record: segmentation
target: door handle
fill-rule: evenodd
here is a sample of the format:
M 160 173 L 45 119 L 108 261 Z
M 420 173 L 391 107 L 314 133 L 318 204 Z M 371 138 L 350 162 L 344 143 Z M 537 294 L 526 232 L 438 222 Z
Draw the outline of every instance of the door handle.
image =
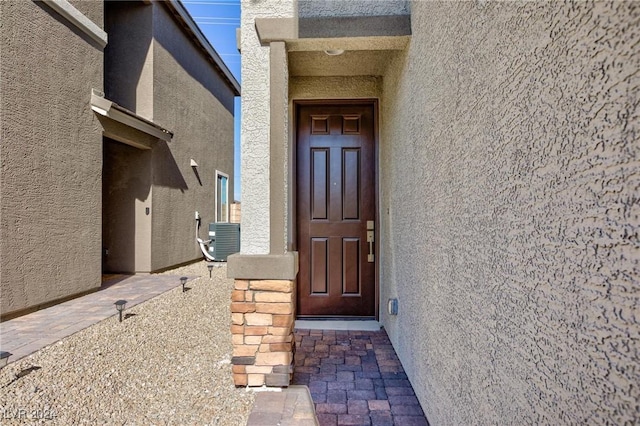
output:
M 369 263 L 374 263 L 375 259 L 373 251 L 374 238 L 374 221 L 367 221 L 367 240 L 369 248 L 368 258 L 367 259 Z

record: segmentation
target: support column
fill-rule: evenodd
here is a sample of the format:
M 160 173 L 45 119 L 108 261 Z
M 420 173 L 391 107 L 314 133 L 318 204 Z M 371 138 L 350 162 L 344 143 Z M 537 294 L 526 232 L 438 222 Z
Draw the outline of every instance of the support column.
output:
M 292 208 L 287 206 L 288 171 L 288 71 L 286 46 L 283 40 L 297 37 L 297 18 L 286 18 L 283 26 L 282 22 L 255 18 L 255 31 L 277 36 L 268 40 L 258 37 L 262 46 L 269 46 L 269 78 L 267 88 L 269 97 L 268 196 L 268 217 L 250 217 L 248 235 L 264 235 L 264 226 L 268 226 L 268 254 L 238 254 L 228 257 L 227 275 L 236 281 L 231 304 L 232 319 L 233 359 L 233 375 L 236 386 L 268 386 L 285 387 L 289 385 L 293 371 L 292 366 L 295 344 L 293 331 L 296 311 L 296 281 L 298 270 L 297 252 L 287 252 L 287 225 L 291 218 Z M 258 193 L 249 199 L 250 206 L 264 208 L 265 204 Z M 266 247 L 256 245 L 247 249 L 248 253 L 266 253 Z M 243 36 L 243 43 L 250 49 L 256 48 Z M 261 142 L 266 134 L 254 132 Z M 264 88 L 255 88 L 261 96 L 264 92 Z M 263 78 L 263 73 L 255 78 Z
M 295 292 L 296 284 L 294 280 L 235 280 L 235 288 L 232 294 L 232 324 L 231 328 L 234 349 L 232 361 L 234 382 L 236 386 L 288 386 L 292 377 L 295 342 L 294 338 Z
M 235 285 L 232 294 L 231 308 L 232 322 L 231 328 L 233 347 L 232 368 L 235 386 L 261 386 L 288 387 L 292 377 L 295 345 L 294 328 L 296 309 L 296 278 L 298 270 L 298 260 L 296 251 L 282 255 L 233 255 L 228 258 L 228 276 L 235 279 Z
M 285 207 L 286 203 L 285 192 L 285 172 L 287 161 L 287 122 L 286 117 L 288 113 L 288 75 L 287 56 L 285 43 L 281 41 L 270 42 L 270 145 L 269 149 L 270 161 L 270 254 L 281 254 L 285 252 L 286 248 L 287 229 L 285 223 Z

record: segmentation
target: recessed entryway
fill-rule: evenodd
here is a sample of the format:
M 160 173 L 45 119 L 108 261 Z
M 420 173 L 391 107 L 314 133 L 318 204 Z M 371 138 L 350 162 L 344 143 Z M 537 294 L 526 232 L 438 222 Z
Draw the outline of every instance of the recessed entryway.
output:
M 376 260 L 375 239 L 376 207 L 376 137 L 375 128 L 376 102 L 372 100 L 357 101 L 296 102 L 296 153 L 297 245 L 300 261 L 298 280 L 298 316 L 345 317 L 361 317 L 376 318 Z

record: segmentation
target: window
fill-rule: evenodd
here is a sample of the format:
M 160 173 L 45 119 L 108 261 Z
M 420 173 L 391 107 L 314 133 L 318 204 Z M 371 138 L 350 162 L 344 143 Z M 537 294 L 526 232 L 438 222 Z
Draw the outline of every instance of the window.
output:
M 215 208 L 216 215 L 215 216 L 215 222 L 229 222 L 229 213 L 228 190 L 228 175 L 219 171 L 216 171 Z

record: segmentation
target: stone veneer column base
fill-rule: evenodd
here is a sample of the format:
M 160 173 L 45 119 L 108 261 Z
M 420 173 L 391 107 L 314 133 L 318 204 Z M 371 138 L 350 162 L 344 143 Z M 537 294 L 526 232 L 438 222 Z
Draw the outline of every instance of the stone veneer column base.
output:
M 296 298 L 296 280 L 246 280 L 236 279 L 231 303 L 232 321 L 231 327 L 233 347 L 232 369 L 235 386 L 263 386 L 284 387 L 289 386 L 293 371 L 293 357 L 295 348 L 294 331 L 295 304 Z

